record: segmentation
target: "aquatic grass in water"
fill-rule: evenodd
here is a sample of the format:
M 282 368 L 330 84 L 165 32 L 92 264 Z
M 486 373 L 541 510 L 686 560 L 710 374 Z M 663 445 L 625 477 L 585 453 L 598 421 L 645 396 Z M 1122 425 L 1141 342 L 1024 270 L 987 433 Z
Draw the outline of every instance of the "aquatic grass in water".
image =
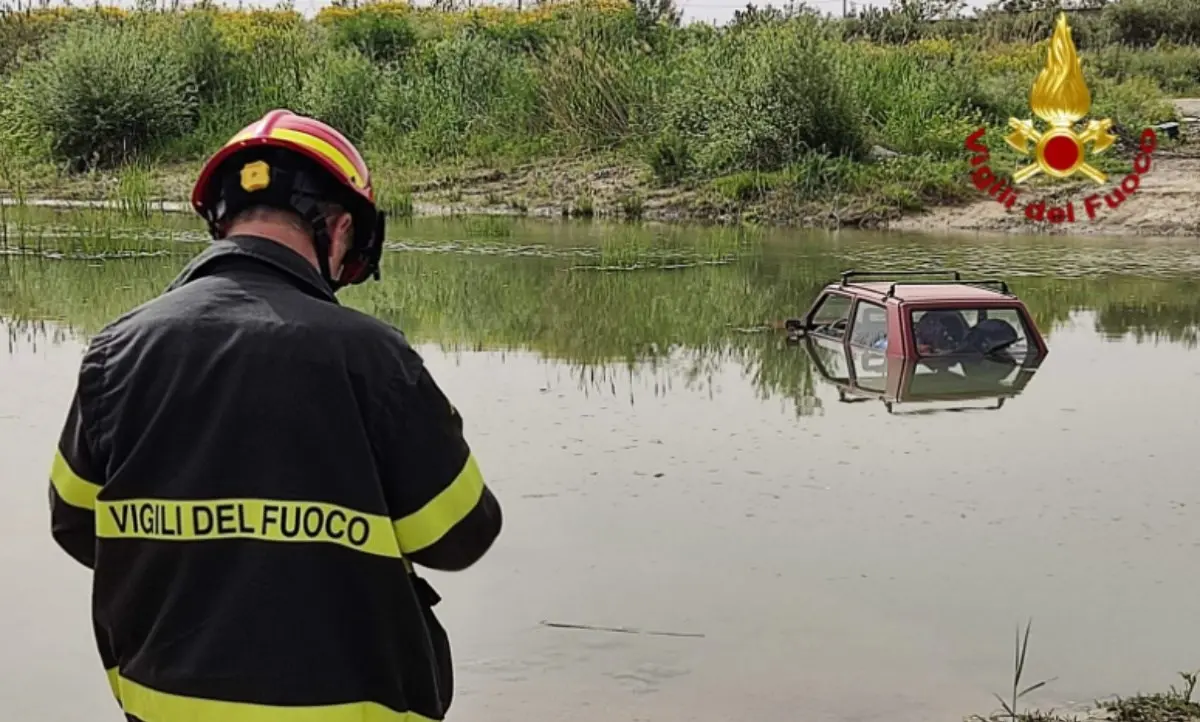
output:
M 599 253 L 594 262 L 577 265 L 576 269 L 613 270 L 672 269 L 733 262 L 759 252 L 762 234 L 751 227 L 710 229 L 697 235 L 691 228 L 663 226 L 647 228 L 633 226 L 617 230 L 601 239 L 599 246 Z
M 152 208 L 150 197 L 152 185 L 148 168 L 140 165 L 131 165 L 123 168 L 120 174 L 116 194 L 117 208 L 122 214 L 144 219 L 149 217 Z
M 505 239 L 511 237 L 514 232 L 514 221 L 508 218 L 487 216 L 464 218 L 462 222 L 468 237 L 472 238 L 493 239 Z
M 37 255 L 67 258 L 119 258 L 135 256 L 156 256 L 194 252 L 191 244 L 208 242 L 209 236 L 195 218 L 170 214 L 155 214 L 130 211 L 130 205 L 124 205 L 115 210 L 75 210 L 49 209 L 26 206 L 9 206 L 2 208 L 5 218 L 2 251 L 10 255 Z

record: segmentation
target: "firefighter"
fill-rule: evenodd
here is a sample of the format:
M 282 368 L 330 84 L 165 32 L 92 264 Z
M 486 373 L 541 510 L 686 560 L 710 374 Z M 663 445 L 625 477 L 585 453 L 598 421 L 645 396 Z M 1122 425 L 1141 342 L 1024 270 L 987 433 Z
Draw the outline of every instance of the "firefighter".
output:
M 487 552 L 501 531 L 501 512 L 463 436 L 463 420 L 399 329 L 339 304 L 335 291 L 378 275 L 384 227 L 363 157 L 340 133 L 318 121 L 277 109 L 239 133 L 206 163 L 191 198 L 215 239 L 184 268 L 165 293 L 115 320 L 90 339 L 50 473 L 51 535 L 66 553 L 93 571 L 92 610 L 96 642 L 114 694 L 127 719 L 143 722 L 420 722 L 443 719 L 453 695 L 449 643 L 431 608 L 439 599 L 413 566 L 450 571 L 467 569 Z

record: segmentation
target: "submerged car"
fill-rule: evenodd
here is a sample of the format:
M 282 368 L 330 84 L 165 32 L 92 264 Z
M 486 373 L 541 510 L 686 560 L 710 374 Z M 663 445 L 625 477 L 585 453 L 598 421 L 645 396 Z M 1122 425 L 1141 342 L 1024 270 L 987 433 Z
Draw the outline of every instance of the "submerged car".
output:
M 883 352 L 888 358 L 915 359 L 967 356 L 1043 357 L 1049 352 L 1024 303 L 1011 293 L 1006 282 L 995 279 L 964 279 L 959 271 L 870 273 L 851 270 L 842 273 L 840 281 L 826 285 L 805 316 L 784 322 L 791 340 L 806 336 L 837 342 L 845 346 Z M 952 279 L 920 278 L 948 274 Z M 870 277 L 883 277 L 888 280 L 864 280 Z
M 916 277 L 943 274 L 922 272 L 877 274 L 852 271 L 843 273 L 839 282 L 827 284 L 804 317 L 785 322 L 790 341 L 804 339 L 818 374 L 838 388 L 840 400 L 848 403 L 879 398 L 892 414 L 894 404 L 914 402 L 955 402 L 992 399 L 996 409 L 1023 390 L 1049 350 L 1024 304 L 1010 292 L 1006 282 L 993 279 L 964 280 L 960 271 L 946 271 L 952 279 L 922 280 Z M 889 276 L 888 280 L 864 281 L 859 278 Z

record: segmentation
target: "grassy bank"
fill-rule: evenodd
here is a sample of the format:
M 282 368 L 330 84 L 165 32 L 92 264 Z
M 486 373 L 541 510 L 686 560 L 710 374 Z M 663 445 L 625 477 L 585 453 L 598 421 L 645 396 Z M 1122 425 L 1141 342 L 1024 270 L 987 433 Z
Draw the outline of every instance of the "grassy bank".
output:
M 273 107 L 288 107 L 329 120 L 358 142 L 377 171 L 384 204 L 394 213 L 412 212 L 413 198 L 514 212 L 708 217 L 739 213 L 765 219 L 844 223 L 883 218 L 905 210 L 969 197 L 963 139 L 983 123 L 1000 130 L 1010 116 L 1027 117 L 1027 93 L 1044 60 L 1054 12 L 985 13 L 980 18 L 932 20 L 930 3 L 906 1 L 893 10 L 833 20 L 802 11 L 747 10 L 728 26 L 680 25 L 669 5 L 587 0 L 515 10 L 436 11 L 395 3 L 325 8 L 311 21 L 289 11 L 67 9 L 0 13 L 0 193 L 182 200 L 203 157 L 245 124 Z M 1200 12 L 1189 0 L 1125 0 L 1096 12 L 1075 14 L 1071 22 L 1094 99 L 1093 115 L 1112 117 L 1131 131 L 1173 116 L 1167 97 L 1200 92 Z M 1118 151 L 1104 162 L 1116 169 L 1129 162 Z

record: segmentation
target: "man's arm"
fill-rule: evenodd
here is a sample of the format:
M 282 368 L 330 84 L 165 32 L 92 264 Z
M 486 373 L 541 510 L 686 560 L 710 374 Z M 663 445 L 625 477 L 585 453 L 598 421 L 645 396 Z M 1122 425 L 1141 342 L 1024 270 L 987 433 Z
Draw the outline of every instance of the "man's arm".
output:
M 398 378 L 389 389 L 370 431 L 401 551 L 412 562 L 437 570 L 460 571 L 472 565 L 488 551 L 502 529 L 501 506 L 486 485 L 462 432 L 462 419 L 422 364 L 415 384 Z
M 87 425 L 83 416 L 81 394 L 77 387 L 68 412 L 51 466 L 49 491 L 51 519 L 51 532 L 54 539 L 65 552 L 81 564 L 93 569 L 95 548 L 95 527 L 94 510 L 97 495 L 103 482 L 102 475 L 96 465 L 87 437 Z

